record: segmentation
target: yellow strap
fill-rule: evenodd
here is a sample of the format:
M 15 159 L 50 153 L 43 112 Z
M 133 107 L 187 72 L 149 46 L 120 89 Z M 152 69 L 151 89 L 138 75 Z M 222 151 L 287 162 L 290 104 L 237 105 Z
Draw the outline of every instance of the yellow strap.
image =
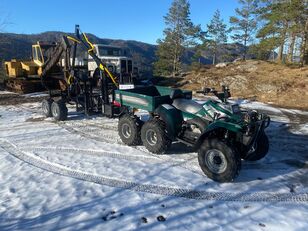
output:
M 86 41 L 90 46 L 91 48 L 87 51 L 90 52 L 94 50 L 94 46 L 93 45 L 88 39 L 88 38 L 85 33 L 82 33 Z
M 115 78 L 103 64 L 100 64 L 99 67 L 101 70 L 106 71 L 108 75 L 111 79 L 114 84 L 118 87 L 118 83 L 117 83 Z
M 81 42 L 73 37 L 69 36 L 66 36 L 68 39 L 78 43 L 82 43 Z
M 69 86 L 70 85 L 73 83 L 74 77 L 71 75 L 70 75 L 67 82 L 68 82 Z

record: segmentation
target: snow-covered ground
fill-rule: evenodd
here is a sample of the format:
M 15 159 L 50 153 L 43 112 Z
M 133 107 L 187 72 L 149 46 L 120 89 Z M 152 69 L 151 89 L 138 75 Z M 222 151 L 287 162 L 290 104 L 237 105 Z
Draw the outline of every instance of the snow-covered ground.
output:
M 117 134 L 117 120 L 98 117 L 87 118 L 71 111 L 66 122 L 56 122 L 49 118 L 45 119 L 41 114 L 39 102 L 17 105 L 0 106 L 0 230 L 178 230 L 308 230 L 308 112 L 276 108 L 265 104 L 242 101 L 242 107 L 252 107 L 267 111 L 271 116 L 273 121 L 267 132 L 270 139 L 270 152 L 266 158 L 257 162 L 243 162 L 240 176 L 232 183 L 219 184 L 208 179 L 199 168 L 196 154 L 181 144 L 174 144 L 167 154 L 158 156 L 150 153 L 140 146 L 135 148 L 126 146 L 121 143 Z

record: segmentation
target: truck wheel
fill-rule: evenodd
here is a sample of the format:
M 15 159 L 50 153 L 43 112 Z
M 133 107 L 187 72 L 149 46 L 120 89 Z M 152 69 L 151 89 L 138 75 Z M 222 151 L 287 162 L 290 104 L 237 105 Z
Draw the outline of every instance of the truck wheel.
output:
M 265 132 L 262 132 L 260 136 L 258 141 L 257 142 L 257 147 L 255 151 L 244 158 L 244 160 L 251 161 L 256 161 L 261 159 L 265 157 L 268 152 L 269 148 L 269 141 L 267 135 L 266 136 Z
M 52 115 L 55 119 L 55 120 L 59 121 L 63 121 L 67 119 L 68 110 L 64 101 L 62 100 L 58 100 L 60 101 L 54 102 L 51 105 L 51 111 Z
M 125 145 L 133 146 L 141 144 L 140 133 L 141 121 L 137 117 L 129 115 L 130 114 L 124 114 L 124 115 L 120 117 L 118 125 L 118 132 L 121 139 L 123 143 L 127 144 Z
M 51 106 L 53 102 L 53 100 L 51 99 L 44 99 L 42 102 L 42 108 L 43 114 L 47 117 L 52 117 Z
M 198 161 L 201 168 L 204 173 L 210 178 L 215 181 L 220 182 L 231 182 L 236 178 L 239 173 L 241 166 L 241 161 L 239 156 L 232 148 L 222 141 L 217 139 L 206 139 L 200 147 L 198 154 Z
M 151 119 L 144 124 L 141 130 L 141 137 L 143 145 L 147 148 L 147 150 L 153 153 L 160 154 L 161 154 L 168 150 L 172 142 L 167 135 L 165 127 L 165 125 L 162 120 L 156 119 Z

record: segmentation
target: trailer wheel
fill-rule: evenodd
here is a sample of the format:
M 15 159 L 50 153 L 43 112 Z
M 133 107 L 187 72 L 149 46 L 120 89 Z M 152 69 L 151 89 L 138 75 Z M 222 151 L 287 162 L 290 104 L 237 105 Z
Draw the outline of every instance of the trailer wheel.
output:
M 241 166 L 241 160 L 238 154 L 228 145 L 224 142 L 220 140 L 216 139 L 206 139 L 200 147 L 198 154 L 198 161 L 201 168 L 204 173 L 210 178 L 215 181 L 220 182 L 230 182 L 234 180 L 238 176 Z
M 244 160 L 251 161 L 256 161 L 261 159 L 265 157 L 268 152 L 269 148 L 269 141 L 267 135 L 263 131 L 260 135 L 259 140 L 257 142 L 257 147 L 255 151 L 244 158 Z
M 52 115 L 55 119 L 55 120 L 59 121 L 63 121 L 67 119 L 68 110 L 64 101 L 62 100 L 58 100 L 60 101 L 54 102 L 51 105 L 51 111 Z
M 136 117 L 132 115 L 126 114 L 124 114 L 124 115 L 120 117 L 118 125 L 118 132 L 121 139 L 124 144 L 131 146 L 135 146 L 141 144 L 140 133 L 141 121 Z
M 51 106 L 53 102 L 53 100 L 51 99 L 44 99 L 42 102 L 42 108 L 43 114 L 47 117 L 52 117 Z
M 143 145 L 147 148 L 147 150 L 153 153 L 160 154 L 161 154 L 168 150 L 172 142 L 168 136 L 167 135 L 165 126 L 164 122 L 158 119 L 154 118 L 146 122 L 143 126 L 141 130 L 141 137 Z

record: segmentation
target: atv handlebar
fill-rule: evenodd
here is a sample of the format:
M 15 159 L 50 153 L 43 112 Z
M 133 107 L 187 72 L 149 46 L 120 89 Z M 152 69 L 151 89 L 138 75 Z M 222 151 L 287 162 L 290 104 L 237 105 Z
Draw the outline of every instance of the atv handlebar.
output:
M 225 101 L 230 97 L 231 97 L 230 91 L 228 87 L 224 86 L 222 86 L 222 92 L 216 92 L 218 91 L 214 89 L 216 88 L 202 88 L 204 89 L 200 91 L 196 91 L 196 93 L 198 93 L 206 95 L 209 93 L 212 93 L 217 97 L 223 102 L 227 102 Z

